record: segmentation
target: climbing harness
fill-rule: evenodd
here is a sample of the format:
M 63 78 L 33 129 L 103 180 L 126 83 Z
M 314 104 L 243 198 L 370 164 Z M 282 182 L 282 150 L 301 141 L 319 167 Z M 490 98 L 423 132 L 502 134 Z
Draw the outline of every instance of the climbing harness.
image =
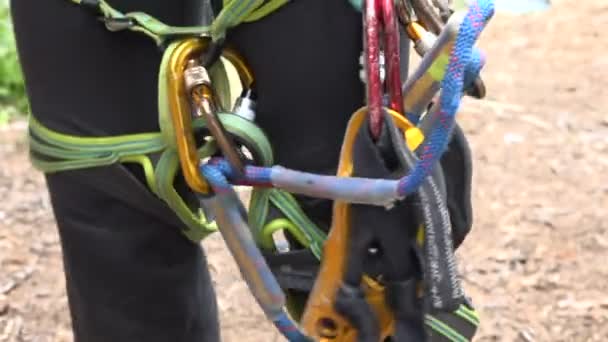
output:
M 132 30 L 149 36 L 165 51 L 159 74 L 159 132 L 103 138 L 74 137 L 51 131 L 30 116 L 30 141 L 32 161 L 37 168 L 48 173 L 125 163 L 141 164 L 150 190 L 163 200 L 185 224 L 184 234 L 195 242 L 219 230 L 258 304 L 288 341 L 371 341 L 434 340 L 469 341 L 480 322 L 458 283 L 453 252 L 462 237 L 454 238 L 454 217 L 445 202 L 452 193 L 440 166 L 450 144 L 467 145 L 454 120 L 463 94 L 483 98 L 485 89 L 479 75 L 485 59 L 473 45 L 493 13 L 492 0 L 473 0 L 466 13 L 450 11 L 449 1 L 434 1 L 439 14 L 424 0 L 382 0 L 350 1 L 362 14 L 364 26 L 363 76 L 367 90 L 367 105 L 353 113 L 345 133 L 336 177 L 306 173 L 274 165 L 271 145 L 263 131 L 255 125 L 255 85 L 253 73 L 234 49 L 223 45 L 226 31 L 242 23 L 259 20 L 289 3 L 285 0 L 224 0 L 222 9 L 208 27 L 171 27 L 142 12 L 121 13 L 103 0 L 70 0 L 95 12 L 110 31 Z M 330 232 L 318 227 L 304 213 L 292 193 L 335 201 Z M 403 29 L 422 58 L 418 69 L 402 82 L 400 35 Z M 173 185 L 180 169 L 189 188 L 199 197 L 198 210 L 193 210 Z M 280 258 L 291 255 L 313 266 L 302 274 L 286 272 Z M 238 72 L 242 93 L 232 109 L 227 64 Z M 385 216 L 399 224 L 388 227 L 361 227 L 369 215 Z M 234 189 L 235 184 L 254 187 L 248 212 Z M 285 252 L 275 239 L 277 231 L 293 239 Z M 310 292 L 303 304 L 293 299 L 293 289 Z M 403 248 L 384 248 L 380 241 L 392 238 Z M 365 266 L 368 259 L 380 260 L 382 265 L 376 268 Z M 377 160 L 370 168 L 360 160 Z

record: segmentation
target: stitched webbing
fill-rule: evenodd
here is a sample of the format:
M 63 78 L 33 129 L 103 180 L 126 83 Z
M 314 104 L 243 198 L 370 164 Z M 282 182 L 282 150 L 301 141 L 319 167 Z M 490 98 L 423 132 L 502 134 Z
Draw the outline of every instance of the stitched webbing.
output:
M 96 11 L 104 17 L 107 29 L 111 31 L 129 30 L 142 33 L 153 39 L 159 46 L 165 43 L 168 38 L 180 36 L 201 36 L 210 37 L 215 41 L 223 38 L 228 30 L 244 22 L 250 22 L 258 20 L 270 14 L 289 2 L 289 0 L 225 0 L 223 8 L 210 26 L 170 26 L 143 12 L 137 12 L 123 13 L 114 8 L 104 0 L 68 0 L 79 5 L 88 7 Z

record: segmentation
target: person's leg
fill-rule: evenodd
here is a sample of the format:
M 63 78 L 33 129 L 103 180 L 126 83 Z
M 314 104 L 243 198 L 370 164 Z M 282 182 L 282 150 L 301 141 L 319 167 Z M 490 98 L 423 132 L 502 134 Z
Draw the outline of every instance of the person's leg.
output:
M 141 180 L 140 170 L 135 166 L 117 166 L 47 175 L 48 185 L 62 244 L 69 302 L 76 341 L 96 342 L 169 341 L 220 341 L 215 297 L 204 256 L 199 246 L 186 240 L 179 231 L 181 224 L 170 210 L 152 195 Z M 161 53 L 148 38 L 130 32 L 120 33 L 107 32 L 93 14 L 65 0 L 16 0 L 11 3 L 17 41 L 33 115 L 50 128 L 74 135 L 100 136 L 158 130 L 156 103 L 156 80 Z M 153 0 L 144 2 L 116 0 L 111 3 L 124 10 L 144 10 L 174 24 L 182 23 L 185 11 L 182 1 Z

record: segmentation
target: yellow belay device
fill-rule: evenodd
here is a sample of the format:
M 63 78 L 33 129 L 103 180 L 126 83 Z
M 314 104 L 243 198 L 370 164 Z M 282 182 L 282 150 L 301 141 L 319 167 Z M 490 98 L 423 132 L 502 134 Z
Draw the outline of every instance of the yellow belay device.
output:
M 96 10 L 110 31 L 129 30 L 147 35 L 165 50 L 159 74 L 159 120 L 161 132 L 102 138 L 74 137 L 51 131 L 30 117 L 30 138 L 33 164 L 47 173 L 123 163 L 138 163 L 144 169 L 148 186 L 184 222 L 184 234 L 196 243 L 219 229 L 260 307 L 289 341 L 385 341 L 426 340 L 470 341 L 479 322 L 457 279 L 453 253 L 455 248 L 445 192 L 444 175 L 437 169 L 448 144 L 463 137 L 454 120 L 463 94 L 482 98 L 486 91 L 479 76 L 484 57 L 473 46 L 493 12 L 492 0 L 476 0 L 463 12 L 455 12 L 447 5 L 452 1 L 436 2 L 438 12 L 425 0 L 380 0 L 350 1 L 362 12 L 364 23 L 363 79 L 367 88 L 367 105 L 353 114 L 344 137 L 337 176 L 308 174 L 275 166 L 270 141 L 255 122 L 254 74 L 233 47 L 222 44 L 227 30 L 242 23 L 262 19 L 290 2 L 283 0 L 223 0 L 223 7 L 209 27 L 171 27 L 142 12 L 122 13 L 102 0 L 70 0 Z M 304 213 L 291 193 L 335 200 L 331 227 L 318 227 Z M 356 161 L 367 147 L 396 160 L 393 178 L 365 174 Z M 289 253 L 308 252 L 315 264 L 306 285 L 290 285 L 299 281 L 296 273 L 283 273 L 285 266 L 272 261 Z M 369 212 L 402 217 L 404 209 L 414 214 L 397 228 L 363 228 L 352 217 L 364 217 Z M 422 58 L 419 67 L 411 74 L 400 68 L 400 60 L 409 56 L 400 47 L 400 32 L 405 32 Z M 200 208 L 194 212 L 173 185 L 177 173 L 181 171 L 191 191 L 201 198 Z M 232 185 L 253 186 L 253 190 L 248 213 L 239 199 Z M 235 69 L 243 94 L 233 103 L 229 69 Z M 372 271 L 365 266 L 369 258 L 381 259 L 391 267 Z M 377 241 L 393 238 L 404 247 L 390 250 Z M 287 253 L 276 237 L 281 230 L 290 241 Z M 270 221 L 270 208 L 278 209 L 282 216 Z M 406 259 L 394 259 L 409 250 Z

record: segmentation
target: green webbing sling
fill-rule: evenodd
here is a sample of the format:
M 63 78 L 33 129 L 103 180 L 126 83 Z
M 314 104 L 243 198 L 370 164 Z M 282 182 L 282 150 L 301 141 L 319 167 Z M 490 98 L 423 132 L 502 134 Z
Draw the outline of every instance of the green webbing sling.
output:
M 323 245 L 326 238 L 326 233 L 307 217 L 299 205 L 296 199 L 290 194 L 284 191 L 276 189 L 255 189 L 252 193 L 249 211 L 249 224 L 256 239 L 259 246 L 265 250 L 273 250 L 275 246 L 272 237 L 274 232 L 278 230 L 283 230 L 287 231 L 305 248 L 309 249 L 320 261 Z M 274 205 L 285 217 L 267 223 L 269 208 L 270 205 Z
M 173 210 L 185 225 L 184 234 L 193 241 L 197 242 L 217 230 L 215 223 L 208 220 L 201 209 L 194 213 L 178 193 L 173 184 L 180 165 L 175 143 L 175 134 L 168 104 L 166 82 L 168 60 L 178 43 L 172 43 L 167 48 L 160 66 L 158 91 L 158 107 L 160 132 L 134 134 L 108 137 L 80 137 L 55 132 L 45 127 L 31 115 L 29 122 L 30 147 L 32 164 L 41 171 L 47 173 L 106 166 L 118 163 L 135 163 L 140 165 L 144 171 L 148 187 Z M 266 223 L 267 213 L 272 202 L 286 217 L 285 223 L 279 227 L 285 229 L 292 233 L 304 247 L 310 248 L 319 258 L 325 234 L 308 219 L 299 206 L 296 200 L 288 193 L 274 189 L 255 189 L 252 194 L 252 208 L 249 212 L 254 236 L 268 251 L 274 247 L 267 241 L 272 238 L 272 233 L 278 228 L 277 222 Z M 272 148 L 267 138 L 260 128 L 248 120 L 229 113 L 223 113 L 218 115 L 229 133 L 233 134 L 260 158 L 259 163 L 265 166 L 271 166 L 273 162 Z M 229 89 L 229 81 L 221 59 L 210 73 L 214 84 L 223 89 Z M 218 152 L 214 142 L 210 141 L 202 146 L 199 151 L 199 156 L 204 159 Z M 195 120 L 194 129 L 204 129 L 206 123 L 202 120 Z
M 258 20 L 268 15 L 288 3 L 289 0 L 224 0 L 222 9 L 210 26 L 190 26 L 180 27 L 168 25 L 143 12 L 135 12 L 123 13 L 115 9 L 104 0 L 68 0 L 74 3 L 91 8 L 99 13 L 104 19 L 106 27 L 111 31 L 129 30 L 142 33 L 150 37 L 160 46 L 172 39 L 179 37 L 188 37 L 197 36 L 210 37 L 215 41 L 222 39 L 228 30 L 244 22 L 250 22 Z
M 161 132 L 126 135 L 109 137 L 82 137 L 68 135 L 53 131 L 45 127 L 31 114 L 29 127 L 31 159 L 33 165 L 42 172 L 49 173 L 111 165 L 117 163 L 137 163 L 143 168 L 147 184 L 151 191 L 164 201 L 186 225 L 185 236 L 194 241 L 199 241 L 209 234 L 217 230 L 215 223 L 207 220 L 202 210 L 193 213 L 172 184 L 179 169 L 179 161 L 175 146 L 174 134 L 166 98 L 166 84 L 160 80 L 166 80 L 167 58 L 174 49 L 174 44 L 167 47 L 160 70 L 159 79 L 159 123 Z M 129 30 L 142 33 L 150 37 L 159 45 L 164 45 L 175 39 L 182 37 L 203 36 L 211 37 L 215 40 L 222 38 L 227 30 L 243 22 L 248 22 L 260 19 L 287 3 L 287 0 L 230 0 L 224 1 L 222 10 L 210 26 L 175 27 L 167 25 L 143 12 L 122 13 L 103 0 L 69 0 L 72 2 L 92 9 L 102 16 L 108 31 Z M 220 118 L 228 131 L 248 143 L 249 148 L 254 148 L 264 165 L 272 165 L 272 150 L 266 137 L 256 125 L 235 115 L 221 113 Z M 228 79 L 222 63 L 215 63 L 219 65 L 210 70 L 215 83 L 227 90 Z M 213 141 L 201 146 L 200 153 L 202 159 L 217 152 Z M 195 128 L 204 128 L 205 123 L 197 120 Z M 156 153 L 155 159 L 150 157 Z
M 118 163 L 135 163 L 140 165 L 144 171 L 148 187 L 173 210 L 186 226 L 184 234 L 196 243 L 217 230 L 215 223 L 207 220 L 202 210 L 193 213 L 173 185 L 180 165 L 177 151 L 164 141 L 162 133 L 149 133 L 99 138 L 71 136 L 52 131 L 40 124 L 34 117 L 30 115 L 30 158 L 34 166 L 42 172 L 49 173 L 106 166 Z M 276 224 L 266 222 L 267 215 L 271 202 L 283 213 L 289 222 L 280 227 L 293 234 L 304 247 L 311 249 L 316 256 L 320 257 L 323 242 L 325 238 L 324 232 L 311 222 L 303 212 L 294 198 L 286 192 L 274 189 L 255 189 L 252 194 L 250 214 L 249 218 L 254 235 L 264 249 L 271 250 L 273 246 L 268 239 L 272 237 Z M 245 119 L 229 113 L 223 113 L 219 116 L 227 131 L 236 136 L 248 146 L 255 149 L 255 154 L 261 157 L 260 164 L 267 166 L 273 165 L 272 149 L 267 139 L 259 127 Z M 204 159 L 218 152 L 214 141 L 209 141 L 199 149 L 199 156 Z M 195 129 L 205 128 L 205 121 L 197 120 L 194 124 Z M 160 158 L 151 158 L 150 154 L 160 153 Z
M 44 127 L 30 115 L 30 158 L 34 166 L 42 172 L 49 173 L 106 166 L 118 163 L 137 163 L 143 168 L 147 183 L 151 191 L 165 202 L 186 225 L 185 236 L 194 241 L 199 241 L 217 229 L 215 223 L 207 220 L 202 211 L 192 212 L 174 187 L 174 181 L 179 169 L 179 161 L 177 151 L 164 142 L 161 133 L 152 133 L 98 138 L 71 136 L 52 131 Z M 264 165 L 272 165 L 272 154 L 269 154 L 270 144 L 258 127 L 249 121 L 232 114 L 219 114 L 220 119 L 228 131 L 256 148 L 255 153 L 260 156 Z M 200 158 L 207 158 L 217 151 L 214 141 L 210 141 L 203 145 L 199 151 Z M 195 122 L 195 128 L 205 128 L 206 122 L 199 120 Z M 160 157 L 152 159 L 151 155 L 159 153 Z

